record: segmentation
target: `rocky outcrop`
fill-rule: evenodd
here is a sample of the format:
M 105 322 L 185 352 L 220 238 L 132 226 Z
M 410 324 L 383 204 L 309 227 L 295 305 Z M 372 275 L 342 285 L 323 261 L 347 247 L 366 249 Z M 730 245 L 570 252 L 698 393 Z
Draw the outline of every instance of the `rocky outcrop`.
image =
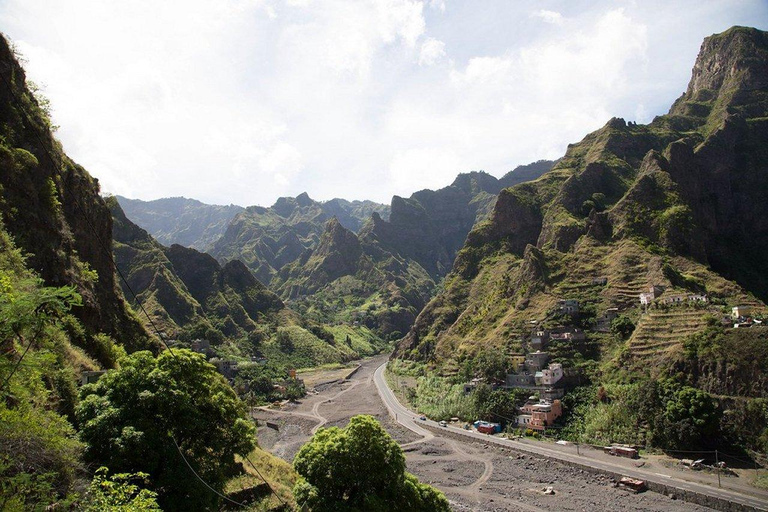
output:
M 375 239 L 389 250 L 416 261 L 436 279 L 445 275 L 452 267 L 457 254 L 464 244 L 467 236 L 474 226 L 492 214 L 499 193 L 506 187 L 536 179 L 551 168 L 554 162 L 542 160 L 526 166 L 520 166 L 499 179 L 484 172 L 473 172 L 459 175 L 450 186 L 435 191 L 423 190 L 415 193 L 407 199 L 396 196 L 392 199 L 390 221 L 386 222 L 377 217 L 360 233 L 365 237 Z
M 348 201 L 341 199 L 319 202 L 312 200 L 306 192 L 294 198 L 288 197 L 279 198 L 271 208 L 253 206 L 247 208 L 232 220 L 223 235 L 208 251 L 221 262 L 238 259 L 244 262 L 261 282 L 270 283 L 282 268 L 297 260 L 317 245 L 328 221 L 334 217 L 345 228 L 356 232 L 372 214 L 388 216 L 389 207 L 368 201 Z
M 255 330 L 257 325 L 284 308 L 282 301 L 259 282 L 241 261 L 234 260 L 222 266 L 210 255 L 178 245 L 166 248 L 153 239 L 148 233 L 128 220 L 116 200 L 110 197 L 109 201 L 114 219 L 113 229 L 115 257 L 129 284 L 151 317 L 154 325 L 172 339 L 187 331 L 221 340 L 226 338 L 235 339 Z

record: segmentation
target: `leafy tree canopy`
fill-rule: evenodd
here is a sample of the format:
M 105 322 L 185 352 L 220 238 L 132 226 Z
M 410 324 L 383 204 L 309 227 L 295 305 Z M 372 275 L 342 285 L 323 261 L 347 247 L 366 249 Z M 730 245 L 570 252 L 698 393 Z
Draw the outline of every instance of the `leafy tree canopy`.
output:
M 116 474 L 109 477 L 107 467 L 101 467 L 97 471 L 90 485 L 85 501 L 80 509 L 85 512 L 161 512 L 156 500 L 156 493 L 143 488 L 138 483 L 145 483 L 147 477 L 146 473 L 126 474 Z
M 352 418 L 346 428 L 333 427 L 319 430 L 307 444 L 303 446 L 294 459 L 294 467 L 301 477 L 293 490 L 297 503 L 306 504 L 314 511 L 386 511 L 390 510 L 437 511 L 450 511 L 448 501 L 442 493 L 428 485 L 419 483 L 416 477 L 405 472 L 405 459 L 400 447 L 372 416 L 360 415 Z
M 108 466 L 113 471 L 147 473 L 164 509 L 188 509 L 190 502 L 197 508 L 214 508 L 217 504 L 217 497 L 196 480 L 179 455 L 175 442 L 198 474 L 218 491 L 222 488 L 227 476 L 235 467 L 234 454 L 248 454 L 255 446 L 255 428 L 247 417 L 245 407 L 215 368 L 201 355 L 187 350 L 165 351 L 156 358 L 148 351 L 137 352 L 121 360 L 119 369 L 108 372 L 97 383 L 83 387 L 77 417 L 81 427 L 81 438 L 88 443 L 86 458 Z

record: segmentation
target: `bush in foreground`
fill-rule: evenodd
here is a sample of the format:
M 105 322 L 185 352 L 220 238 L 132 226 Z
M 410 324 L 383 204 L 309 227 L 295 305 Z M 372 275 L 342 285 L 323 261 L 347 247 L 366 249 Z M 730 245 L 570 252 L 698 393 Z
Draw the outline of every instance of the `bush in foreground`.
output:
M 294 459 L 294 467 L 301 477 L 294 488 L 294 495 L 298 504 L 306 504 L 312 511 L 379 511 L 400 510 L 423 511 L 450 511 L 449 504 L 443 493 L 428 485 L 420 483 L 416 477 L 406 472 L 405 458 L 400 447 L 372 416 L 360 415 L 352 418 L 347 426 L 342 429 L 335 427 L 319 430 L 307 444 L 303 446 Z

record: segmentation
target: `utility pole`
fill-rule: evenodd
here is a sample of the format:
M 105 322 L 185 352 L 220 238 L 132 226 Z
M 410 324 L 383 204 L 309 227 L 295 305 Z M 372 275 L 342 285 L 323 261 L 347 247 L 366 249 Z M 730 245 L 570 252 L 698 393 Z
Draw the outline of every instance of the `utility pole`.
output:
M 718 487 L 722 487 L 721 486 L 720 465 L 719 464 L 718 450 L 716 448 L 715 452 L 716 458 L 716 467 L 718 479 Z
M 577 455 L 580 455 L 579 448 L 579 444 L 578 442 L 574 444 L 576 444 Z

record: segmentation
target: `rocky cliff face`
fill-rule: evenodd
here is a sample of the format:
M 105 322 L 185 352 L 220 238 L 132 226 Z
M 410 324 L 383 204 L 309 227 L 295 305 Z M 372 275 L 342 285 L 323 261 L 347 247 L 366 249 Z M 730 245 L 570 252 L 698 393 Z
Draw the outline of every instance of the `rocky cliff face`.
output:
M 415 193 L 407 199 L 396 196 L 392 198 L 390 218 L 388 222 L 374 215 L 371 223 L 360 232 L 362 237 L 376 240 L 391 251 L 418 262 L 435 279 L 442 277 L 451 269 L 455 257 L 473 226 L 488 216 L 496 201 L 497 194 L 505 187 L 535 179 L 551 168 L 554 162 L 540 161 L 529 165 L 519 167 L 499 179 L 483 172 L 461 173 L 451 185 L 437 191 L 423 190 Z
M 153 319 L 153 323 L 170 338 L 175 338 L 185 331 L 194 332 L 196 336 L 236 339 L 244 337 L 258 328 L 258 324 L 285 308 L 277 296 L 266 289 L 241 262 L 234 260 L 223 266 L 207 254 L 178 245 L 167 248 L 158 243 L 145 231 L 128 220 L 116 200 L 110 197 L 109 202 L 114 219 L 114 250 L 117 263 L 127 278 L 129 284 Z
M 294 198 L 286 197 L 278 199 L 271 208 L 253 206 L 240 213 L 231 221 L 224 234 L 211 248 L 210 253 L 220 261 L 239 259 L 264 283 L 269 283 L 284 266 L 296 260 L 306 251 L 316 246 L 328 220 L 334 217 L 346 228 L 356 232 L 372 212 L 388 216 L 388 207 L 367 201 L 348 201 L 337 199 L 322 203 L 313 200 L 305 192 Z
M 112 222 L 109 210 L 100 195 L 98 182 L 81 167 L 68 158 L 51 132 L 49 119 L 27 87 L 24 74 L 5 39 L 0 36 L 0 138 L 0 211 L 7 229 L 19 247 L 29 254 L 28 263 L 50 286 L 74 285 L 84 298 L 84 306 L 74 311 L 89 331 L 107 333 L 130 349 L 151 346 L 147 333 L 126 306 L 118 286 L 110 252 Z
M 399 354 L 421 357 L 452 358 L 463 351 L 487 344 L 515 344 L 528 320 L 544 318 L 560 298 L 587 298 L 596 308 L 629 307 L 642 289 L 650 284 L 703 289 L 724 303 L 755 302 L 748 294 L 768 300 L 768 281 L 763 270 L 768 262 L 768 201 L 768 122 L 768 42 L 765 31 L 737 27 L 704 40 L 687 92 L 675 102 L 669 113 L 644 126 L 615 119 L 572 146 L 551 171 L 534 181 L 503 190 L 488 221 L 476 225 L 458 255 L 444 291 L 424 310 L 399 349 Z M 593 279 L 607 276 L 609 285 L 601 289 L 589 287 Z M 685 274 L 687 279 L 668 279 Z
M 235 205 L 208 205 L 196 200 L 182 197 L 165 198 L 151 201 L 144 201 L 117 196 L 118 201 L 127 218 L 148 231 L 158 243 L 168 246 L 176 244 L 205 251 L 223 235 L 230 221 L 245 208 Z

